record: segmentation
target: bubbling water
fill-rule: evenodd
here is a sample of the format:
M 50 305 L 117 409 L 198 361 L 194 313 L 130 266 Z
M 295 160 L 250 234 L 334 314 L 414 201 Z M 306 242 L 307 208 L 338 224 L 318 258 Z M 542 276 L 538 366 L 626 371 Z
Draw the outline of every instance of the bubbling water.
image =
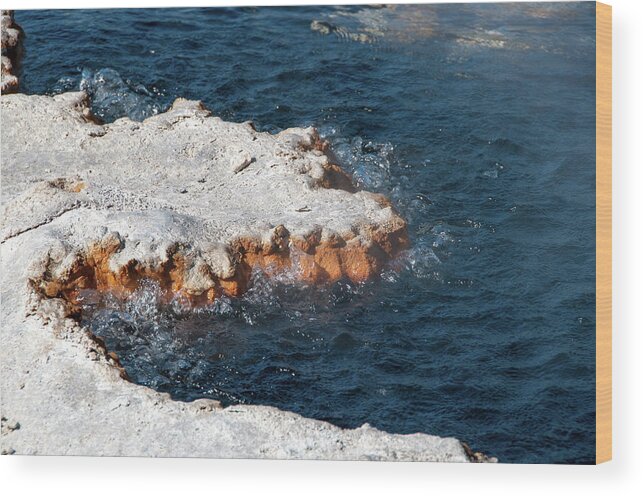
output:
M 168 103 L 164 101 L 164 91 L 153 85 L 149 87 L 122 77 L 120 73 L 109 67 L 94 71 L 86 67 L 78 70 L 78 75 L 73 77 L 68 76 L 58 80 L 49 93 L 56 94 L 64 92 L 81 90 L 86 92 L 89 97 L 93 114 L 104 122 L 111 122 L 121 117 L 128 117 L 135 121 L 141 121 L 164 110 L 168 107 Z
M 154 281 L 143 281 L 138 289 L 126 298 L 120 299 L 109 293 L 84 292 L 83 324 L 105 340 L 108 349 L 117 353 L 132 381 L 172 394 L 178 400 L 191 400 L 202 397 L 218 399 L 225 404 L 244 403 L 261 403 L 292 409 L 291 399 L 303 394 L 295 403 L 315 405 L 313 411 L 295 408 L 302 413 L 327 419 L 334 417 L 334 397 L 349 395 L 354 383 L 335 382 L 335 378 L 353 374 L 356 364 L 346 352 L 364 355 L 365 361 L 357 363 L 365 369 L 378 366 L 366 359 L 374 346 L 385 349 L 387 337 L 367 325 L 359 324 L 359 317 L 372 305 L 389 306 L 382 298 L 378 286 L 400 285 L 400 271 L 415 271 L 422 265 L 413 252 L 408 252 L 384 271 L 380 280 L 357 285 L 344 280 L 322 288 L 295 282 L 289 277 L 271 278 L 258 271 L 254 272 L 250 289 L 240 298 L 230 298 L 223 296 L 210 305 L 194 308 L 177 298 L 168 303 L 160 287 Z M 358 415 L 339 421 L 343 425 L 360 425 L 364 420 Z M 315 385 L 322 368 L 326 380 Z M 378 371 L 370 370 L 374 378 Z

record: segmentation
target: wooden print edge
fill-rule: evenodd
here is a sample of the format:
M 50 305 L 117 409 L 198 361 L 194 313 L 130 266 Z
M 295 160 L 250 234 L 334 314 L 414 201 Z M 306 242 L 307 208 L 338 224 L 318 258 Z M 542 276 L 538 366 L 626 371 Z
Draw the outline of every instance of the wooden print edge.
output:
M 612 456 L 612 228 L 611 224 L 612 210 L 612 8 L 608 5 L 596 2 L 596 449 L 595 460 L 597 464 L 611 460 Z

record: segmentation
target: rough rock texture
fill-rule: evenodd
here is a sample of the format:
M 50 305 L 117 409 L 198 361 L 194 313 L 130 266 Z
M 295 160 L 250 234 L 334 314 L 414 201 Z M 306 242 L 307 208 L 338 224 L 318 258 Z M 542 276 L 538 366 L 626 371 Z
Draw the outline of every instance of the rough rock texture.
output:
M 14 21 L 13 11 L 7 10 L 0 11 L 1 29 L 1 69 L 0 92 L 4 94 L 17 92 L 19 87 L 19 81 L 17 75 L 17 68 L 22 51 L 22 45 L 23 31 Z
M 288 129 L 277 135 L 257 132 L 251 123 L 229 123 L 211 115 L 200 103 L 178 99 L 169 111 L 138 123 L 125 118 L 108 125 L 97 124 L 91 116 L 84 93 L 68 93 L 53 97 L 12 95 L 2 99 L 4 181 L 2 235 L 3 241 L 39 226 L 56 250 L 43 253 L 33 264 L 32 279 L 46 296 L 65 296 L 72 301 L 77 290 L 87 288 L 131 290 L 142 276 L 159 280 L 163 287 L 192 299 L 212 300 L 222 293 L 238 296 L 247 287 L 252 267 L 258 266 L 269 272 L 291 270 L 310 282 L 332 281 L 344 277 L 361 282 L 380 270 L 384 263 L 407 245 L 406 225 L 383 196 L 354 190 L 349 177 L 336 165 L 314 129 Z
M 234 406 L 222 409 L 217 401 L 176 402 L 164 394 L 128 382 L 116 356 L 77 322 L 74 303 L 80 289 L 95 288 L 129 292 L 141 278 L 154 278 L 171 294 L 181 294 L 198 303 L 224 293 L 235 295 L 245 290 L 252 266 L 271 272 L 287 271 L 302 279 L 320 283 L 346 276 L 357 281 L 367 278 L 407 244 L 405 224 L 383 196 L 354 190 L 349 179 L 335 163 L 314 129 L 289 129 L 277 135 L 256 132 L 250 123 L 234 124 L 210 116 L 200 103 L 178 100 L 169 111 L 140 123 L 124 119 L 100 126 L 89 112 L 83 92 L 50 96 L 7 95 L 0 98 L 2 117 L 1 320 L 2 453 L 47 454 L 307 458 L 395 460 L 470 461 L 476 458 L 459 440 L 424 435 L 392 435 L 366 426 L 351 431 L 265 406 Z

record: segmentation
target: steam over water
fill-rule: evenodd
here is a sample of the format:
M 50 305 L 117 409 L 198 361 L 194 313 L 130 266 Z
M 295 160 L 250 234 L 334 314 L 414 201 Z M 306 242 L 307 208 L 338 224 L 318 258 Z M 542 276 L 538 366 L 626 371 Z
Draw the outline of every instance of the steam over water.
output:
M 256 273 L 254 289 L 238 300 L 221 299 L 211 308 L 194 311 L 158 304 L 156 287 L 147 283 L 126 303 L 90 297 L 83 319 L 118 355 L 132 379 L 185 401 L 206 396 L 230 403 L 268 404 L 352 428 L 367 422 L 389 432 L 420 432 L 457 437 L 504 462 L 594 462 L 595 280 L 594 4 L 590 3 L 528 4 L 350 7 L 64 11 L 19 11 L 15 17 L 27 32 L 23 87 L 27 93 L 53 93 L 84 88 L 91 94 L 95 112 L 107 121 L 126 115 L 136 120 L 163 111 L 178 96 L 203 100 L 214 113 L 232 121 L 254 120 L 259 129 L 273 131 L 293 126 L 317 125 L 359 187 L 387 194 L 408 222 L 413 248 L 391 264 L 376 280 L 357 286 L 344 282 L 321 288 L 307 287 L 288 278 L 270 281 Z

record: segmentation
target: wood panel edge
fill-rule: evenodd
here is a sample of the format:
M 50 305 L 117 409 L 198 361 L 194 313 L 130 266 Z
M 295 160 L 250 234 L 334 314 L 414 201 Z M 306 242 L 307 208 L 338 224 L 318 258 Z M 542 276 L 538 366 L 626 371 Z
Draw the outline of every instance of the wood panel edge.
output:
M 611 221 L 612 217 L 612 7 L 596 1 L 596 456 L 596 464 L 612 460 L 612 225 Z

